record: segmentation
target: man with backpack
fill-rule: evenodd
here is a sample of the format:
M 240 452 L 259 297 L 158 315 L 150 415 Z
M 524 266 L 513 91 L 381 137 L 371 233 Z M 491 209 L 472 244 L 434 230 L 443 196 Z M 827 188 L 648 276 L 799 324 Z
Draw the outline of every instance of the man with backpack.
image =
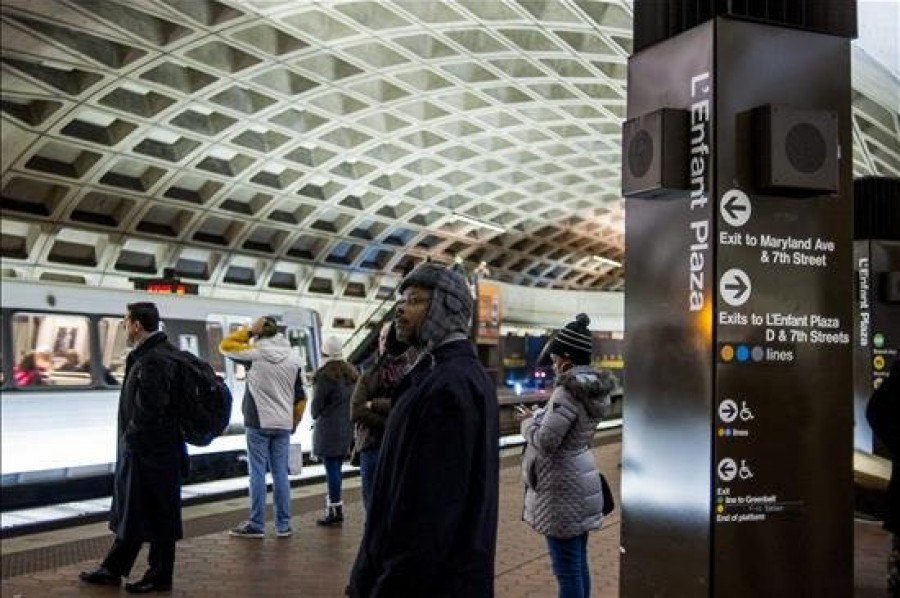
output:
M 118 586 L 129 573 L 144 542 L 150 542 L 149 569 L 139 581 L 125 584 L 125 590 L 131 593 L 145 593 L 170 590 L 172 586 L 176 541 L 182 538 L 181 501 L 181 473 L 187 462 L 187 455 L 181 431 L 176 391 L 179 387 L 178 368 L 172 366 L 178 352 L 159 328 L 160 316 L 154 303 L 141 302 L 128 305 L 124 323 L 128 344 L 133 348 L 126 360 L 125 378 L 120 392 L 117 437 L 117 456 L 109 527 L 115 534 L 113 545 L 98 568 L 80 574 L 80 580 L 93 584 Z
M 249 329 L 241 328 L 224 339 L 219 346 L 220 352 L 234 361 L 243 363 L 249 368 L 243 405 L 249 463 L 250 519 L 229 531 L 231 536 L 247 538 L 263 538 L 265 528 L 266 466 L 272 471 L 276 537 L 287 537 L 291 536 L 290 487 L 288 476 L 290 438 L 293 428 L 293 404 L 304 398 L 300 358 L 283 334 L 279 333 L 276 320 L 268 315 L 257 319 Z

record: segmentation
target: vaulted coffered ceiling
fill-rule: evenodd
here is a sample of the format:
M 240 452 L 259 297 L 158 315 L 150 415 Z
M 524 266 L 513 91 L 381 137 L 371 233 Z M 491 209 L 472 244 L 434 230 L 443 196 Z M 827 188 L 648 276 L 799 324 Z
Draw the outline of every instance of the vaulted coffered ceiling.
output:
M 620 126 L 625 113 L 626 60 L 631 50 L 632 9 L 626 0 L 402 0 L 390 1 L 218 0 L 2 0 L 2 210 L 4 275 L 126 287 L 129 276 L 161 274 L 168 267 L 214 294 L 247 289 L 271 294 L 373 298 L 389 296 L 404 268 L 428 256 L 448 262 L 458 255 L 472 266 L 486 260 L 494 278 L 521 285 L 596 290 L 621 290 L 624 270 L 593 257 L 623 259 L 624 209 L 619 190 Z M 898 108 L 873 86 L 854 84 L 855 172 L 900 175 Z

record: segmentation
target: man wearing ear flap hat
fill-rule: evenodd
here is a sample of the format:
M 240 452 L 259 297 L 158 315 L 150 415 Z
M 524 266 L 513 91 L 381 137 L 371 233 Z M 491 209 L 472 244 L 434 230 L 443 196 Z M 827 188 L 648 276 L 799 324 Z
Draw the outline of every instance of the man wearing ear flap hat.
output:
M 357 598 L 398 598 L 414 596 L 484 598 L 493 596 L 494 561 L 497 526 L 498 478 L 498 410 L 495 386 L 479 362 L 469 336 L 474 304 L 464 277 L 436 263 L 423 263 L 402 280 L 395 322 L 398 338 L 423 351 L 412 370 L 405 377 L 395 393 L 381 448 L 364 536 L 351 576 L 349 594 Z

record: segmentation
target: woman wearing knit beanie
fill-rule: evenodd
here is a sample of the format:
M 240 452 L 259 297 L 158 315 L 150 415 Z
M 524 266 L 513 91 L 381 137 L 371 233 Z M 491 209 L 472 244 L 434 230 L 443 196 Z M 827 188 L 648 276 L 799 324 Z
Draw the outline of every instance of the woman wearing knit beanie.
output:
M 609 393 L 614 387 L 614 377 L 606 370 L 597 371 L 591 366 L 592 340 L 588 315 L 580 314 L 551 338 L 543 353 L 549 352 L 556 375 L 555 388 L 545 409 L 539 409 L 521 423 L 521 432 L 527 443 L 522 462 L 522 473 L 526 491 L 523 519 L 537 531 L 546 537 L 553 571 L 558 583 L 560 598 L 589 598 L 591 585 L 587 556 L 588 531 L 600 528 L 602 521 L 603 498 L 599 474 L 590 445 L 596 428 L 609 406 Z

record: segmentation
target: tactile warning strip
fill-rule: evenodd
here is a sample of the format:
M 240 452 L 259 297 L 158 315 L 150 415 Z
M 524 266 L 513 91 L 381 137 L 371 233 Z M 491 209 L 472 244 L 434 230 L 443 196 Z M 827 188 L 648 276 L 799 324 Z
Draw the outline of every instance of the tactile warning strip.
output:
M 0 578 L 5 580 L 16 576 L 60 567 L 79 562 L 100 559 L 109 548 L 111 541 L 111 534 L 71 541 L 5 554 L 0 562 Z M 230 528 L 246 515 L 245 499 L 239 508 L 235 508 L 232 500 L 222 504 L 228 509 L 213 514 L 191 517 L 190 511 L 195 507 L 186 508 L 184 514 L 184 538 L 191 538 L 221 532 Z M 294 498 L 292 502 L 292 512 L 298 515 L 311 512 L 321 508 L 322 495 L 316 494 Z M 344 487 L 344 499 L 349 502 L 359 500 L 359 487 Z M 209 510 L 209 505 L 204 505 L 196 508 Z

